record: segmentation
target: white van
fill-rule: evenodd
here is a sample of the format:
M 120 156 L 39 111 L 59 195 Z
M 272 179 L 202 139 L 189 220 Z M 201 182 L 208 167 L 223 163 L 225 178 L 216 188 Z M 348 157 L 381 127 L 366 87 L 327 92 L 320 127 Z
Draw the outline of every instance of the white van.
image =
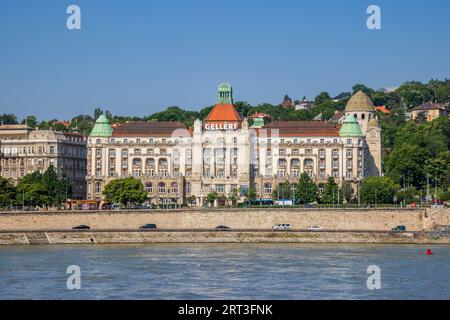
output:
M 271 228 L 275 231 L 276 230 L 291 230 L 291 225 L 289 224 L 277 224 Z

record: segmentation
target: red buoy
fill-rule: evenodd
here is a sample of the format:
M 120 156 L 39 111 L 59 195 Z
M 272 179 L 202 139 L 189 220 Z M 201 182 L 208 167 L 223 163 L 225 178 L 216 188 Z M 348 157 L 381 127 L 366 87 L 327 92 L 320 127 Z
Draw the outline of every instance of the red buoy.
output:
M 434 253 L 430 250 L 432 249 L 427 249 L 426 251 L 426 255 L 433 255 Z

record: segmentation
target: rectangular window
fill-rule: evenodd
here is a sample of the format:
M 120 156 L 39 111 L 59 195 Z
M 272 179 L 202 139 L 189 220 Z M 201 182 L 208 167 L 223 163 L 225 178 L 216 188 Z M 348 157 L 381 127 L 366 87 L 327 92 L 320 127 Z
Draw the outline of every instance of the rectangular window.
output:
M 216 192 L 220 193 L 224 193 L 225 191 L 225 185 L 221 184 L 217 185 L 216 186 Z
M 351 149 L 347 149 L 346 151 L 346 155 L 349 159 L 350 158 L 353 156 L 353 150 Z

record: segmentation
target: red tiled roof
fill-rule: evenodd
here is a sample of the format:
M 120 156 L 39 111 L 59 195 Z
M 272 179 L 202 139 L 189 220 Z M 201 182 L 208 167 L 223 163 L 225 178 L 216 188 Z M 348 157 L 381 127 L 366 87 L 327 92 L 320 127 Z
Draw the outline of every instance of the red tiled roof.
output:
M 223 121 L 234 122 L 239 122 L 243 120 L 232 104 L 217 103 L 208 115 L 205 120 L 205 122 L 219 122 Z
M 443 105 L 435 103 L 427 103 L 423 104 L 414 108 L 413 110 L 419 110 L 417 111 L 428 110 L 446 110 L 446 106 L 445 108 Z
M 337 112 L 331 117 L 329 121 L 332 122 L 338 122 L 341 118 L 345 116 L 345 112 L 343 111 L 339 111 Z
M 271 116 L 265 113 L 256 113 L 254 114 L 249 117 L 250 119 L 259 118 L 271 118 Z
M 384 106 L 378 106 L 374 108 L 376 109 L 376 110 L 386 114 L 389 114 L 391 111 Z
M 335 137 L 339 136 L 339 132 L 337 128 L 332 124 L 324 121 L 276 121 L 270 123 L 258 130 L 258 134 L 261 129 L 267 129 L 267 135 L 271 137 L 272 130 L 279 130 L 279 137 L 289 137 L 294 136 L 298 137 L 311 136 L 311 137 L 318 136 L 331 136 Z M 273 132 L 275 135 L 275 131 Z
M 177 130 L 180 132 L 177 136 L 186 136 L 190 135 L 189 130 L 185 125 L 179 122 L 168 122 L 163 121 L 159 122 L 132 122 L 126 123 L 120 126 L 113 128 L 113 132 L 112 136 L 117 137 L 139 137 L 152 136 L 159 137 L 157 136 L 166 137 L 171 137 L 174 131 Z M 183 129 L 185 131 L 183 134 Z

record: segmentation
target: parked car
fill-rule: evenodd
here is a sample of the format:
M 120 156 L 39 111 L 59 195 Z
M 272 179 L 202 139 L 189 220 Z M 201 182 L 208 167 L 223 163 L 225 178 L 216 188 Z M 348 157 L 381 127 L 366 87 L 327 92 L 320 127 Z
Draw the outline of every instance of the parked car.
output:
M 71 229 L 76 230 L 89 230 L 90 228 L 90 226 L 84 225 L 77 225 L 79 226 L 75 226 Z
M 274 203 L 275 202 L 271 199 L 260 199 L 262 200 L 257 199 L 255 200 L 251 200 L 250 203 L 253 206 L 261 205 L 264 206 L 272 206 Z
M 399 225 L 397 226 L 393 228 L 392 227 L 392 231 L 397 231 L 402 232 L 406 231 L 406 227 L 403 225 Z
M 227 226 L 223 225 L 218 225 L 220 226 L 216 226 L 215 229 L 217 231 L 231 231 L 231 228 Z
M 157 225 L 155 224 L 147 224 L 140 226 L 140 229 L 157 229 Z
M 284 199 L 283 200 L 279 200 L 275 202 L 275 205 L 280 206 L 292 206 L 294 205 L 292 200 Z
M 310 226 L 306 229 L 308 229 L 308 231 L 319 231 L 323 230 L 323 228 L 319 226 Z
M 291 229 L 291 225 L 289 224 L 277 224 L 272 227 L 272 229 L 275 231 L 284 231 L 289 230 Z
M 435 208 L 439 208 L 437 209 L 445 208 L 445 205 L 441 203 L 435 203 L 430 207 Z

